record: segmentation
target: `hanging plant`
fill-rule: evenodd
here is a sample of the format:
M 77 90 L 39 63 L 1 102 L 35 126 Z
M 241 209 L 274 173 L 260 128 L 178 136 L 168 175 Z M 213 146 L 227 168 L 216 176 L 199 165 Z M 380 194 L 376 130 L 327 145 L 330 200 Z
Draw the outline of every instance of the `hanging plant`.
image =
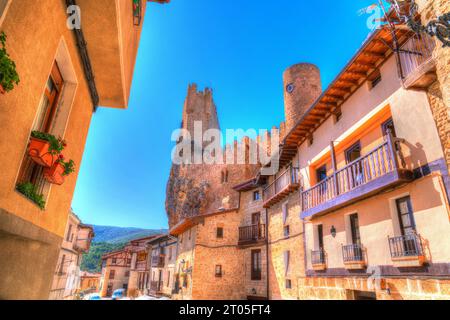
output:
M 68 176 L 69 175 L 75 171 L 75 164 L 73 160 L 71 159 L 67 162 L 63 160 L 65 160 L 63 155 L 60 155 L 58 160 L 56 161 L 64 167 L 64 171 L 63 174 L 64 176 Z
M 0 42 L 1 46 L 0 51 L 0 93 L 4 94 L 6 92 L 13 90 L 15 85 L 18 85 L 20 81 L 19 76 L 16 70 L 16 66 L 14 61 L 10 57 L 6 50 L 6 41 L 7 37 L 5 33 L 1 31 L 0 36 Z
M 45 141 L 49 142 L 49 151 L 53 154 L 60 154 L 64 149 L 67 145 L 64 139 L 58 138 L 51 134 L 38 131 L 32 131 L 31 136 L 33 138 L 39 139 Z
M 38 193 L 35 185 L 29 182 L 24 182 L 26 183 L 19 183 L 16 187 L 17 191 L 18 191 L 36 204 L 43 210 L 45 209 L 45 205 L 46 203 L 43 195 Z

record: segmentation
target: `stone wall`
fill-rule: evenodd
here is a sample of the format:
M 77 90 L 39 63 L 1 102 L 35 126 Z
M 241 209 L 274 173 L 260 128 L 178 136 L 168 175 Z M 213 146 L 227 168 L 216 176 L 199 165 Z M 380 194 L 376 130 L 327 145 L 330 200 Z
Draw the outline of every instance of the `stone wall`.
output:
M 450 82 L 450 48 L 442 46 L 442 43 L 435 38 L 437 42 L 434 54 L 436 65 L 437 82 L 432 85 L 428 91 L 432 111 L 443 147 L 448 168 L 450 169 Z M 450 12 L 450 3 L 446 0 L 418 0 L 419 10 L 424 25 L 445 13 Z
M 300 205 L 300 199 L 299 192 L 295 192 L 269 209 L 269 273 L 270 299 L 297 299 L 298 288 L 297 279 L 305 275 L 304 249 L 303 236 L 303 221 L 299 219 Z M 286 220 L 286 224 L 283 223 L 282 206 L 287 201 L 288 211 L 288 215 Z M 285 257 L 285 251 L 289 251 L 289 260 L 287 273 L 286 274 Z M 284 226 L 288 225 L 290 232 L 288 237 L 284 237 Z M 291 288 L 286 288 L 286 279 L 291 280 Z
M 450 300 L 450 280 L 436 279 L 431 280 L 408 278 L 383 278 L 375 281 L 365 278 L 354 277 L 350 278 L 300 278 L 298 295 L 301 300 L 352 300 L 357 298 L 355 291 L 374 293 L 377 300 L 441 300 Z

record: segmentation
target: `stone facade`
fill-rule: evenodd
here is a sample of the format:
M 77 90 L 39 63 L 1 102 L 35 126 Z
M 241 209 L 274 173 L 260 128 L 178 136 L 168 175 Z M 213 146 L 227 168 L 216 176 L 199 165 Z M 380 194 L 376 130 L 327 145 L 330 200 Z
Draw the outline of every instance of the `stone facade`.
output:
M 444 46 L 436 39 L 437 44 L 433 55 L 435 60 L 437 80 L 428 90 L 428 94 L 430 99 L 430 104 L 443 147 L 447 165 L 450 171 L 450 50 Z M 434 0 L 428 1 L 422 0 L 418 0 L 419 12 L 421 15 L 422 23 L 425 25 L 430 21 L 435 19 L 445 13 L 450 12 L 450 5 L 448 1 L 444 0 Z

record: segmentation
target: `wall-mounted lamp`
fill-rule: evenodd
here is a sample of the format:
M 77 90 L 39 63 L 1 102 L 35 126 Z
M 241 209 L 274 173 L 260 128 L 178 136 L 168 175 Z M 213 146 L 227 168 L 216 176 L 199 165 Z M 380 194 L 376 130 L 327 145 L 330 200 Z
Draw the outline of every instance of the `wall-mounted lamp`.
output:
M 337 237 L 336 236 L 336 229 L 334 225 L 333 224 L 330 230 L 330 232 L 333 238 Z

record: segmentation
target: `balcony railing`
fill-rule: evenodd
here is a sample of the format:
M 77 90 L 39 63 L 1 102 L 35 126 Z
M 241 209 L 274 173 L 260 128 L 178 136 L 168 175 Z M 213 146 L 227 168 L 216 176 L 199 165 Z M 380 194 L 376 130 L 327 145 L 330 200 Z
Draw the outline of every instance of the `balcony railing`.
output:
M 239 244 L 244 244 L 256 242 L 260 240 L 264 240 L 266 237 L 265 224 L 255 224 L 255 225 L 240 227 L 239 230 Z
M 290 166 L 275 179 L 275 180 L 264 189 L 263 193 L 264 203 L 264 207 L 267 208 L 281 200 L 285 196 L 299 188 L 298 169 Z
M 342 250 L 343 258 L 344 263 L 361 262 L 364 260 L 362 247 L 358 244 L 352 244 L 348 245 L 342 246 Z
M 411 234 L 389 238 L 388 237 L 391 256 L 394 260 L 395 258 L 416 257 L 423 256 L 423 248 L 421 239 L 420 235 L 414 233 Z
M 412 172 L 399 167 L 398 154 L 403 163 L 403 157 L 399 146 L 395 147 L 393 143 L 394 139 L 389 134 L 387 140 L 372 150 L 367 154 L 350 163 L 313 187 L 301 193 L 302 211 L 303 218 L 321 213 L 322 214 L 339 208 L 380 191 L 385 188 L 411 180 L 413 177 Z
M 165 263 L 165 255 L 163 254 L 161 254 L 157 256 L 152 256 L 152 261 L 151 259 L 152 264 L 152 268 L 153 267 L 161 268 L 164 267 Z
M 320 250 L 312 250 L 311 253 L 311 263 L 314 265 L 321 265 L 325 264 L 325 253 L 323 249 L 318 249 Z
M 436 44 L 434 39 L 425 34 L 415 34 L 402 46 L 399 52 L 399 58 L 402 71 L 403 82 L 406 88 L 426 88 L 436 79 L 435 68 L 435 63 L 432 55 Z

